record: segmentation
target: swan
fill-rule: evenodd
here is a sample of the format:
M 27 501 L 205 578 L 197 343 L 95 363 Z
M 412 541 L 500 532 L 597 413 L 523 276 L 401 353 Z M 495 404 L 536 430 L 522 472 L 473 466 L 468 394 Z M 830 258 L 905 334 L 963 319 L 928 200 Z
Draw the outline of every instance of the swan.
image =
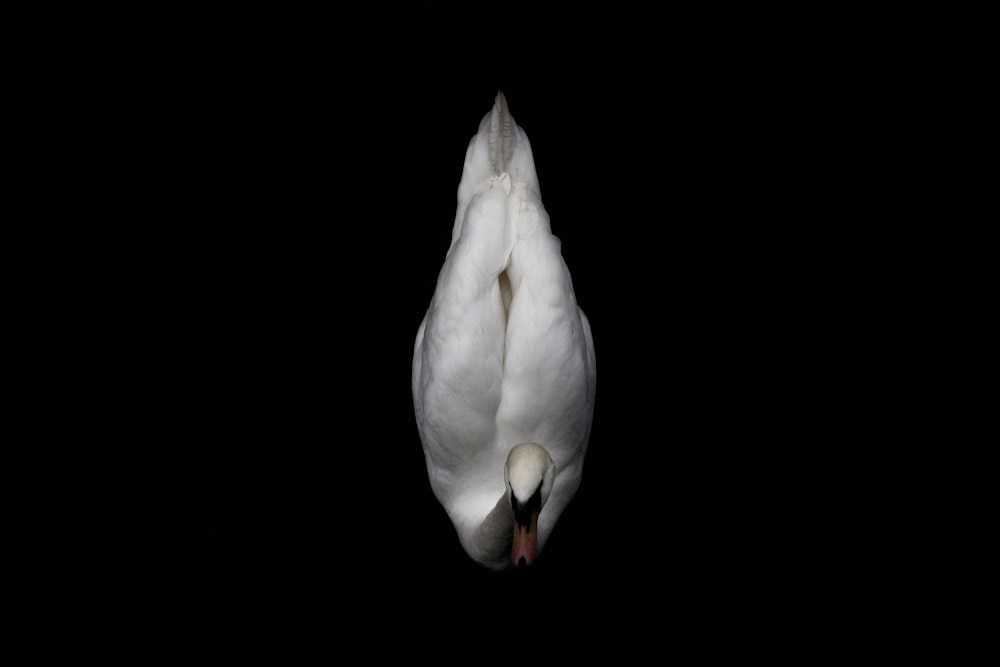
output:
M 440 269 L 431 302 L 416 332 L 412 365 L 412 390 L 415 415 L 431 490 L 448 515 L 468 556 L 484 567 L 497 571 L 518 566 L 532 566 L 541 554 L 559 518 L 579 489 L 595 406 L 596 358 L 589 320 L 578 305 L 571 278 L 542 202 L 531 148 L 524 130 L 514 122 L 502 90 L 467 147 L 450 246 Z

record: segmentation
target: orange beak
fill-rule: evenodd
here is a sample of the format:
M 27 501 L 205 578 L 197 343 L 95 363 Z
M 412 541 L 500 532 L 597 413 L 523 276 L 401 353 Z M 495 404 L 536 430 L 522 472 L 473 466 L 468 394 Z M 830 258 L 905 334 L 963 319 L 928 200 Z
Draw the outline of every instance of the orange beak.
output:
M 529 525 L 525 525 L 520 523 L 515 520 L 514 525 L 514 529 L 512 551 L 512 561 L 515 566 L 519 566 L 522 559 L 526 565 L 531 566 L 535 559 L 537 540 L 537 528 L 538 512 L 531 512 Z

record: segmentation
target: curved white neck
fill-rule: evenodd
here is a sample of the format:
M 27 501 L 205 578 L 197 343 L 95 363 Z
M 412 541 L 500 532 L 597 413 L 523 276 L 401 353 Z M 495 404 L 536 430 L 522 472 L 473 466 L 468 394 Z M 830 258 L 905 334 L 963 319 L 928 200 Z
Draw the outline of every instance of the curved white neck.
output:
M 478 526 L 469 526 L 461 538 L 470 556 L 485 566 L 497 570 L 512 566 L 511 554 L 514 518 L 509 499 L 503 494 L 494 507 Z

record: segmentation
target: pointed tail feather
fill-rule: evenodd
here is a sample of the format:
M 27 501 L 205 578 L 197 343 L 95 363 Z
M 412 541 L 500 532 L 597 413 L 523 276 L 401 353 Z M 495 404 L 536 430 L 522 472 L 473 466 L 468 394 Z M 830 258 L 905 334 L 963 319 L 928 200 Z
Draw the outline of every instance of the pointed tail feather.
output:
M 482 190 L 493 179 L 507 174 L 511 183 L 534 192 L 536 197 L 540 197 L 534 162 L 528 137 L 515 121 L 509 110 L 505 96 L 501 90 L 496 96 L 493 108 L 482 119 L 477 133 L 472 137 L 467 150 L 463 173 L 458 190 L 458 206 L 452 236 L 452 244 L 459 238 L 468 206 L 476 192 Z
M 497 176 L 508 171 L 508 165 L 513 153 L 515 137 L 515 124 L 509 112 L 504 94 L 500 91 L 496 96 L 495 103 L 490 115 L 487 128 L 489 149 L 489 160 Z

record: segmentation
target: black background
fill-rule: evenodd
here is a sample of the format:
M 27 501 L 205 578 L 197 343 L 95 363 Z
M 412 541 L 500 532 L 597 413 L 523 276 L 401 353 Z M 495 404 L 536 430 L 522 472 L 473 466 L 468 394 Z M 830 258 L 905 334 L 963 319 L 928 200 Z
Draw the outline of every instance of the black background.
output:
M 561 659 L 606 646 L 618 657 L 779 654 L 871 652 L 864 640 L 923 647 L 957 606 L 934 593 L 983 590 L 967 558 L 982 553 L 985 482 L 974 425 L 986 396 L 957 376 L 986 369 L 977 348 L 987 267 L 964 212 L 984 178 L 958 151 L 979 149 L 976 67 L 984 41 L 931 12 L 774 8 L 583 8 L 546 17 L 525 6 L 462 7 L 409 2 L 405 7 L 151 10 L 103 15 L 89 6 L 45 16 L 15 55 L 12 140 L 28 150 L 12 153 L 12 209 L 10 329 L 30 332 L 8 346 L 12 361 L 29 371 L 14 379 L 10 414 L 31 426 L 10 451 L 34 457 L 35 467 L 12 460 L 11 553 L 30 567 L 11 569 L 28 594 L 17 612 L 62 645 L 189 655 L 316 656 L 538 657 L 546 646 Z M 532 142 L 543 198 L 598 344 L 597 409 L 583 483 L 534 569 L 495 574 L 466 558 L 427 481 L 409 395 L 412 342 L 449 242 L 465 146 L 500 90 Z
M 165 398 L 154 407 L 163 443 L 154 468 L 166 486 L 157 515 L 171 530 L 151 547 L 193 614 L 282 622 L 306 629 L 343 621 L 456 626 L 481 618 L 518 628 L 549 616 L 598 625 L 621 617 L 684 634 L 745 626 L 763 614 L 775 626 L 808 628 L 797 611 L 823 607 L 853 567 L 857 545 L 835 538 L 842 529 L 826 489 L 844 457 L 845 403 L 837 379 L 850 371 L 850 326 L 830 314 L 839 308 L 833 285 L 850 281 L 851 266 L 837 265 L 845 200 L 831 183 L 846 130 L 828 121 L 839 103 L 814 84 L 829 77 L 827 56 L 810 49 L 810 23 L 795 36 L 747 31 L 739 16 L 580 17 L 580 22 L 526 22 L 494 35 L 481 11 L 456 19 L 426 4 L 381 18 L 266 17 L 212 22 L 189 52 L 183 45 L 155 67 L 168 92 L 151 100 L 158 123 L 152 144 L 166 176 L 156 187 L 150 264 L 167 270 L 155 281 L 157 373 Z M 488 573 L 468 560 L 428 484 L 409 391 L 412 345 L 450 240 L 465 148 L 500 90 L 532 144 L 542 196 L 594 333 L 598 366 L 597 406 L 583 482 L 535 569 Z

